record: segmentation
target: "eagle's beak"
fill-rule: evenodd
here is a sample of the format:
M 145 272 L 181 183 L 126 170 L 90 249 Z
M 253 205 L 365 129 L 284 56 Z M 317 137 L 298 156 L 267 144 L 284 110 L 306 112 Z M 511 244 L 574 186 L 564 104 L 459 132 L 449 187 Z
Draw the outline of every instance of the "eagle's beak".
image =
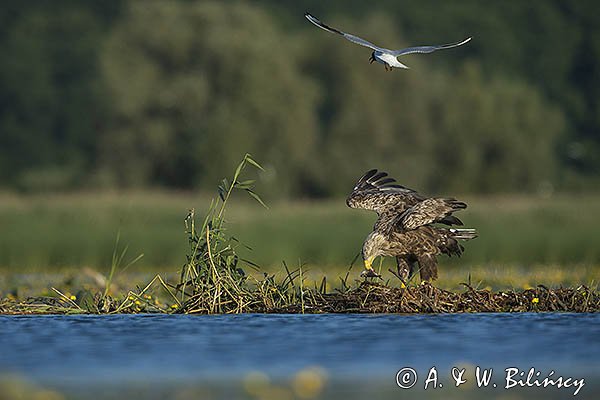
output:
M 373 278 L 377 277 L 377 278 L 381 277 L 381 275 L 375 272 L 373 268 L 372 267 L 372 263 L 373 259 L 365 259 L 364 262 L 365 268 L 366 269 L 361 272 L 361 277 L 369 278 Z

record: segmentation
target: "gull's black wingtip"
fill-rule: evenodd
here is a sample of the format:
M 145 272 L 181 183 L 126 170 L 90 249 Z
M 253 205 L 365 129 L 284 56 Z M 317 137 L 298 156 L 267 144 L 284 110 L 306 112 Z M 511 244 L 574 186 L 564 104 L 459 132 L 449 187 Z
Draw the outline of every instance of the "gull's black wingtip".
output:
M 308 12 L 305 12 L 304 17 L 311 22 L 318 21 L 320 21 L 317 18 Z

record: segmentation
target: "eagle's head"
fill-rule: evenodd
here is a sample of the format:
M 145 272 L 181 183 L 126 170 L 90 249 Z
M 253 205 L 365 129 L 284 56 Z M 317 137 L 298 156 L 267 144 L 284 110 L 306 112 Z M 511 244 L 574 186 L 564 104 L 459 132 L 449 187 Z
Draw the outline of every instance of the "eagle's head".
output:
M 363 244 L 362 253 L 363 260 L 366 269 L 372 269 L 372 264 L 373 260 L 377 257 L 386 255 L 386 250 L 388 241 L 383 234 L 376 232 L 371 232 Z

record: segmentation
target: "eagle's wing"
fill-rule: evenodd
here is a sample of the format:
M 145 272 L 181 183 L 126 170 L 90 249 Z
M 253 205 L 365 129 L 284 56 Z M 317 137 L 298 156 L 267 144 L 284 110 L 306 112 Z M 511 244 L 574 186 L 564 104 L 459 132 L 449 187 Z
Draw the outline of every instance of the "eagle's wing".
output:
M 406 49 L 395 50 L 391 52 L 393 56 L 398 56 L 415 53 L 421 53 L 425 54 L 433 52 L 439 50 L 452 48 L 460 46 L 470 41 L 471 36 L 463 41 L 449 44 L 428 46 L 421 46 L 405 48 Z
M 349 207 L 376 211 L 380 215 L 388 215 L 392 218 L 409 207 L 425 199 L 415 191 L 395 183 L 395 179 L 388 177 L 387 172 L 380 172 L 376 169 L 372 169 L 366 173 L 359 179 L 346 201 Z
M 318 27 L 329 32 L 338 34 L 342 36 L 348 40 L 352 42 L 372 49 L 376 51 L 383 51 L 385 50 L 373 44 L 366 40 L 354 35 L 346 33 L 334 28 L 327 25 L 323 23 L 315 17 L 308 13 L 305 13 L 305 17 L 312 23 Z
M 421 226 L 437 222 L 449 225 L 462 225 L 461 221 L 451 214 L 467 207 L 466 203 L 457 200 L 452 198 L 428 198 L 407 209 L 402 213 L 398 215 L 394 222 L 395 228 L 403 230 L 414 230 Z

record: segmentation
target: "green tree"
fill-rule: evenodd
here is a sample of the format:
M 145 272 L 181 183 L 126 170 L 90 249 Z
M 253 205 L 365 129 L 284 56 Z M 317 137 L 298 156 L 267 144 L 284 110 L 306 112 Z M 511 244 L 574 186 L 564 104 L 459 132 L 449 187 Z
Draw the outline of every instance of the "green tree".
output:
M 266 186 L 283 195 L 328 196 L 346 194 L 359 174 L 372 167 L 386 169 L 406 185 L 430 192 L 455 190 L 478 192 L 535 190 L 550 183 L 558 187 L 591 187 L 600 169 L 600 67 L 600 27 L 595 1 L 502 2 L 419 0 L 402 2 L 383 0 L 374 6 L 365 2 L 224 2 L 54 1 L 33 0 L 26 2 L 7 1 L 0 12 L 0 186 L 57 189 L 89 185 L 195 187 L 212 185 L 248 151 L 266 164 Z M 369 51 L 314 27 L 301 16 L 306 9 L 341 28 L 388 47 L 452 41 L 472 34 L 475 40 L 460 49 L 404 58 L 411 70 L 387 72 L 379 65 L 368 65 Z
M 436 115 L 428 116 L 432 121 L 436 121 L 435 130 L 441 135 L 436 141 L 429 186 L 434 188 L 444 187 L 450 190 L 488 192 L 528 191 L 545 190 L 557 177 L 557 166 L 556 147 L 564 131 L 564 116 L 559 108 L 545 101 L 536 89 L 522 82 L 497 77 L 485 79 L 478 64 L 467 63 L 455 78 L 440 80 L 440 92 L 438 98 L 431 101 L 439 103 L 434 107 Z
M 95 152 L 95 136 L 105 113 L 97 78 L 96 49 L 106 22 L 98 16 L 94 3 L 65 3 L 51 4 L 33 1 L 25 4 L 16 2 L 4 4 L 0 13 L 0 50 L 2 57 L 0 64 L 0 180 L 1 185 L 16 185 L 26 189 L 59 188 L 81 183 L 85 174 L 93 163 Z
M 310 34 L 305 34 L 305 56 L 303 70 L 323 88 L 319 101 L 319 113 L 321 124 L 319 139 L 319 166 L 322 173 L 316 173 L 311 192 L 320 195 L 347 194 L 361 173 L 373 167 L 386 169 L 407 185 L 420 186 L 426 177 L 428 156 L 431 152 L 433 133 L 425 114 L 427 110 L 427 69 L 418 57 L 406 59 L 412 70 L 387 72 L 380 64 L 369 64 L 370 50 L 352 44 L 332 35 L 328 35 L 314 28 Z M 402 45 L 406 44 L 398 30 L 385 15 L 375 14 L 358 21 L 335 19 L 330 23 L 351 31 L 361 30 L 361 35 L 383 46 Z
M 309 10 L 329 22 L 336 16 L 345 16 L 356 22 L 375 10 L 384 12 L 404 33 L 410 44 L 438 43 L 440 39 L 457 40 L 467 35 L 474 35 L 474 40 L 459 53 L 447 53 L 437 59 L 436 64 L 450 71 L 456 71 L 465 55 L 476 59 L 481 63 L 483 75 L 524 82 L 544 98 L 543 102 L 557 104 L 565 118 L 565 134 L 561 139 L 562 143 L 555 153 L 560 160 L 563 178 L 556 182 L 560 185 L 565 184 L 564 177 L 574 178 L 583 187 L 588 187 L 596 181 L 600 167 L 600 69 L 598 63 L 600 59 L 600 15 L 597 2 L 592 0 L 555 0 L 538 2 L 462 0 L 458 2 L 439 0 L 411 0 L 400 2 L 393 0 L 383 0 L 374 5 L 368 2 L 352 1 L 337 3 L 302 0 L 283 6 L 277 1 L 266 1 L 286 24 L 295 23 L 301 27 L 304 21 L 290 17 Z M 362 33 L 360 23 L 354 33 Z
M 170 186 L 188 187 L 204 183 L 213 183 L 246 152 L 252 153 L 267 166 L 267 176 L 276 177 L 276 185 L 281 192 L 296 190 L 305 165 L 310 164 L 314 151 L 314 139 L 317 129 L 317 120 L 313 111 L 316 94 L 316 86 L 301 75 L 296 62 L 294 42 L 275 28 L 270 16 L 257 8 L 242 3 L 132 2 L 127 13 L 115 28 L 107 42 L 102 63 L 106 83 L 110 91 L 115 114 L 103 141 L 102 158 L 107 176 L 119 185 L 137 185 L 155 183 Z
M 545 100 L 536 88 L 523 82 L 500 77 L 486 78 L 478 62 L 466 61 L 458 65 L 458 71 L 434 68 L 439 57 L 407 57 L 402 60 L 412 68 L 402 71 L 387 72 L 381 67 L 367 64 L 368 52 L 363 48 L 347 43 L 332 35 L 313 41 L 311 36 L 322 35 L 322 31 L 315 30 L 307 39 L 306 69 L 324 88 L 319 102 L 322 127 L 320 141 L 322 158 L 318 164 L 327 174 L 315 174 L 320 192 L 328 195 L 345 193 L 364 170 L 375 167 L 388 170 L 403 184 L 428 192 L 454 191 L 491 192 L 544 188 L 556 180 L 556 149 L 564 129 L 564 117 L 560 109 Z M 394 38 L 397 47 L 404 45 L 401 34 L 386 15 L 371 15 L 358 22 L 335 20 L 331 25 L 344 27 L 351 32 L 360 30 L 363 37 L 390 48 L 385 38 Z

